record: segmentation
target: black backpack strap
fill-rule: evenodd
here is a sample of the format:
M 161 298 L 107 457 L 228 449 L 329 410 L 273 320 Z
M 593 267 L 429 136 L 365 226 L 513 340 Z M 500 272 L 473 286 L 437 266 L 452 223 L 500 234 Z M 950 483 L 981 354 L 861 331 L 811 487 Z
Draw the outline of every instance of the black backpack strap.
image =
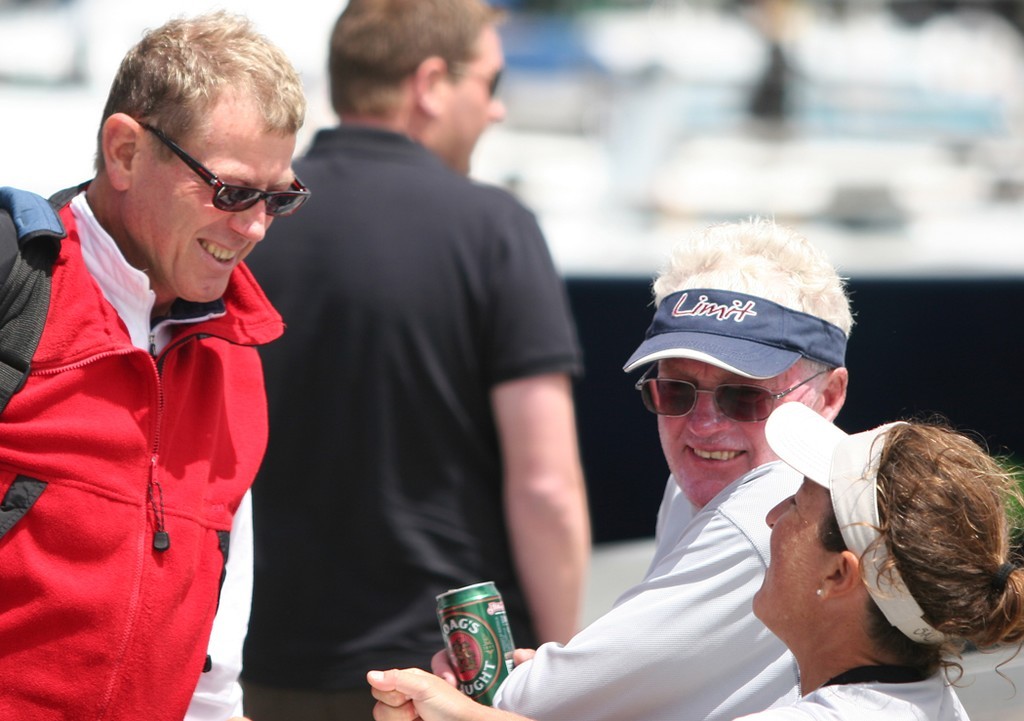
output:
M 0 205 L 0 278 L 8 278 L 15 260 L 19 253 L 18 234 L 10 214 Z
M 0 190 L 0 278 L 4 279 L 0 289 L 0 413 L 5 408 L 9 400 L 24 384 L 44 326 L 49 305 L 52 266 L 60 247 L 60 240 L 65 237 L 65 231 L 59 217 L 50 202 L 34 194 L 3 186 Z

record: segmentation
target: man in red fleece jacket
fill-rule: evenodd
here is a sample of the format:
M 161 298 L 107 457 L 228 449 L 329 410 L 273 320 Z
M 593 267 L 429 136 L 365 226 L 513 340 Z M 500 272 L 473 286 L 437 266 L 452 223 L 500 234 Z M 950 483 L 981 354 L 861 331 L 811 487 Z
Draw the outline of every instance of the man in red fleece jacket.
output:
M 290 167 L 305 108 L 300 79 L 287 58 L 242 18 L 218 12 L 191 19 L 177 19 L 149 32 L 128 52 L 113 82 L 100 125 L 95 179 L 61 195 L 59 214 L 67 232 L 52 268 L 50 311 L 25 384 L 3 411 L 0 429 L 0 718 L 22 721 L 101 719 L 225 719 L 242 711 L 237 679 L 248 612 L 251 560 L 248 490 L 264 452 L 267 432 L 263 375 L 256 347 L 281 335 L 283 324 L 242 262 L 276 216 L 294 212 L 310 195 Z

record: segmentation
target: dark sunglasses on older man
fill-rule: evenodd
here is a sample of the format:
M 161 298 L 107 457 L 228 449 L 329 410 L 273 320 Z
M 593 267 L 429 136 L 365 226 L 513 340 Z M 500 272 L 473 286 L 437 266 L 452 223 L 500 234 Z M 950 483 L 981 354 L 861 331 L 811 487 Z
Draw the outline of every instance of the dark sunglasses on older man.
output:
M 699 393 L 711 393 L 716 406 L 725 417 L 738 422 L 756 422 L 765 420 L 772 414 L 776 401 L 828 371 L 822 370 L 788 389 L 774 393 L 765 387 L 741 384 L 723 384 L 709 390 L 699 389 L 693 382 L 677 379 L 648 377 L 649 373 L 656 372 L 658 366 L 654 365 L 636 383 L 645 407 L 655 414 L 669 416 L 686 416 L 694 409 Z
M 296 176 L 290 189 L 285 191 L 266 191 L 249 187 L 225 183 L 215 174 L 190 155 L 158 129 L 145 123 L 139 123 L 143 128 L 152 133 L 173 152 L 206 183 L 213 188 L 213 205 L 220 210 L 228 212 L 239 212 L 249 209 L 261 200 L 265 200 L 265 213 L 272 216 L 286 216 L 295 212 L 310 196 L 310 192 Z

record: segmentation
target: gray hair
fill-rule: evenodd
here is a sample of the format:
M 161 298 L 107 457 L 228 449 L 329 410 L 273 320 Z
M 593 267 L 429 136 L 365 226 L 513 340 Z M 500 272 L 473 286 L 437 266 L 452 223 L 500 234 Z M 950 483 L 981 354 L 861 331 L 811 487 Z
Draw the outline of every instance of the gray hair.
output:
M 675 247 L 665 267 L 653 283 L 653 291 L 656 305 L 671 293 L 690 288 L 715 288 L 755 295 L 820 318 L 838 326 L 848 337 L 854 323 L 844 281 L 823 253 L 796 231 L 766 219 L 753 219 L 743 222 L 716 224 L 689 236 Z

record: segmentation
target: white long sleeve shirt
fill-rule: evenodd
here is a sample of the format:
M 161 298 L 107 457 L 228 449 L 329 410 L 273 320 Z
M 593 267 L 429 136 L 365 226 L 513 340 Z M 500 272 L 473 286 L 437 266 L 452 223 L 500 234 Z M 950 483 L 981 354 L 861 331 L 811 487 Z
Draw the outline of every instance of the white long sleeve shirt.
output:
M 876 682 L 826 686 L 807 695 L 791 706 L 774 709 L 742 717 L 742 721 L 845 721 L 865 719 L 872 721 L 969 721 L 968 716 L 955 693 L 944 680 L 940 673 L 922 681 L 910 683 L 884 683 Z
M 752 613 L 752 599 L 761 584 L 769 558 L 769 530 L 764 517 L 777 503 L 795 493 L 803 479 L 779 461 L 759 467 L 730 485 L 696 513 L 671 477 L 659 512 L 655 554 L 644 580 L 624 593 L 609 611 L 564 645 L 544 643 L 532 660 L 516 668 L 499 689 L 494 705 L 540 721 L 699 721 L 724 721 L 767 708 L 794 703 L 799 697 L 799 679 L 795 659 Z

